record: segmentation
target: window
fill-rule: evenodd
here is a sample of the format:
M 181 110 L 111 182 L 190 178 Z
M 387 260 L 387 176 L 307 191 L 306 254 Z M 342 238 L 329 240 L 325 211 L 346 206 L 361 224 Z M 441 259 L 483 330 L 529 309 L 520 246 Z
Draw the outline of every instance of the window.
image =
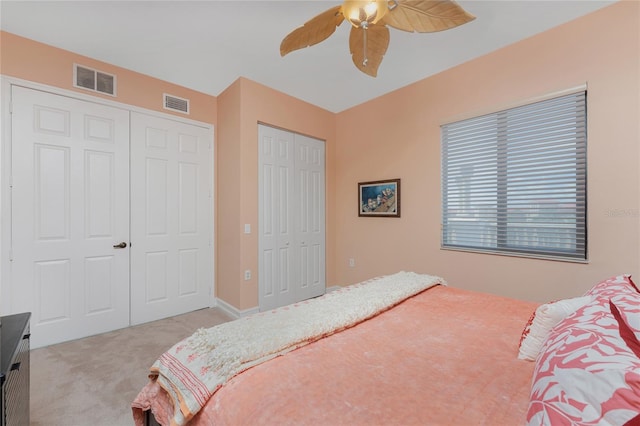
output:
M 586 91 L 575 93 L 477 117 L 443 125 L 441 129 L 442 145 L 442 247 L 446 248 L 572 260 L 586 260 Z

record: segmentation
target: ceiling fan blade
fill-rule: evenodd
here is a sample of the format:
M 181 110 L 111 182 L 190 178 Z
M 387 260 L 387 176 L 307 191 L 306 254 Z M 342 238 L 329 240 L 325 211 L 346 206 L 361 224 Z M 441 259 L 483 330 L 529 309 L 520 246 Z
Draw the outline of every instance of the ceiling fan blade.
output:
M 350 50 L 353 62 L 359 70 L 373 77 L 376 77 L 378 68 L 388 47 L 390 37 L 389 30 L 386 26 L 370 24 L 368 29 L 358 28 L 352 27 L 350 34 L 349 43 Z M 363 63 L 365 59 L 365 45 L 366 47 L 366 64 Z M 365 42 L 365 30 L 366 32 L 366 45 Z
M 467 12 L 454 1 L 450 0 L 398 0 L 397 7 L 387 13 L 382 20 L 382 23 L 403 31 L 424 33 L 425 32 L 435 32 L 450 29 L 474 20 L 475 17 Z
M 336 28 L 343 22 L 344 18 L 341 11 L 341 6 L 336 6 L 316 16 L 308 21 L 302 26 L 296 29 L 286 36 L 281 43 L 280 50 L 281 56 L 284 56 L 292 51 L 311 46 L 323 41 L 335 32 Z

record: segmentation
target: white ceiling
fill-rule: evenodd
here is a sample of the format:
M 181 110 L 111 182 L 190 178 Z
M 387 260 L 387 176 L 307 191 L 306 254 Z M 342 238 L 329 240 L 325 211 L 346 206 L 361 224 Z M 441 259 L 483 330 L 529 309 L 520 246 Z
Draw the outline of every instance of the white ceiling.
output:
M 317 14 L 342 2 L 321 0 L 291 1 L 258 0 L 210 1 L 25 1 L 1 0 L 0 5 L 0 27 L 6 31 L 216 96 L 239 77 L 244 77 L 331 111 L 339 112 L 459 64 L 596 10 L 614 2 L 595 0 L 492 0 L 462 0 L 458 3 L 477 18 L 472 22 L 448 31 L 426 34 L 408 33 L 391 28 L 391 42 L 375 79 L 354 68 L 348 48 L 349 24 L 344 22 L 329 39 L 317 45 L 280 57 L 279 46 L 284 36 Z

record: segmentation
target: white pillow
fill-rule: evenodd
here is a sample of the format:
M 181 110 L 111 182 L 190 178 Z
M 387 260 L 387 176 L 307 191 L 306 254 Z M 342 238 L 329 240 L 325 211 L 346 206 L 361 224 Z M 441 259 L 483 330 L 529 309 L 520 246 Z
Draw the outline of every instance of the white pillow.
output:
M 585 296 L 561 300 L 541 305 L 536 310 L 523 331 L 520 344 L 518 358 L 524 360 L 535 361 L 551 329 L 562 320 L 577 310 L 591 301 L 591 296 Z

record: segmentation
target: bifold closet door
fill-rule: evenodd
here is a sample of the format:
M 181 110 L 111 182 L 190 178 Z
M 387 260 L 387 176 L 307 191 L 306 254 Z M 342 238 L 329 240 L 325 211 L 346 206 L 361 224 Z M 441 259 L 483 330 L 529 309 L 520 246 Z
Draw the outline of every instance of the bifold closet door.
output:
M 296 134 L 294 143 L 295 157 L 295 175 L 294 184 L 296 195 L 294 200 L 297 204 L 295 220 L 295 229 L 297 236 L 299 273 L 298 300 L 303 300 L 319 296 L 325 293 L 326 286 L 325 273 L 325 163 L 324 142 L 302 135 Z
M 213 191 L 212 187 L 213 155 L 213 134 L 211 129 L 163 118 L 132 112 L 131 119 L 131 324 L 138 324 L 192 311 L 210 306 L 213 283 Z
M 258 278 L 260 310 L 266 310 L 318 296 L 325 293 L 325 235 L 324 142 L 287 131 L 259 124 L 259 139 L 258 143 L 259 159 L 259 265 Z
M 32 311 L 31 332 L 31 346 L 38 347 L 125 327 L 129 324 L 129 111 L 17 86 L 12 86 L 11 145 L 12 188 L 11 193 L 11 284 L 2 288 L 2 309 L 4 314 Z
M 295 195 L 293 182 L 294 174 L 294 134 L 267 126 L 259 125 L 259 132 L 259 232 L 259 268 L 258 275 L 259 297 L 259 307 L 262 311 L 295 302 L 296 298 L 295 283 L 297 271 L 293 269 L 297 266 L 294 257 L 295 234 L 293 220 L 295 203 L 291 203 Z

